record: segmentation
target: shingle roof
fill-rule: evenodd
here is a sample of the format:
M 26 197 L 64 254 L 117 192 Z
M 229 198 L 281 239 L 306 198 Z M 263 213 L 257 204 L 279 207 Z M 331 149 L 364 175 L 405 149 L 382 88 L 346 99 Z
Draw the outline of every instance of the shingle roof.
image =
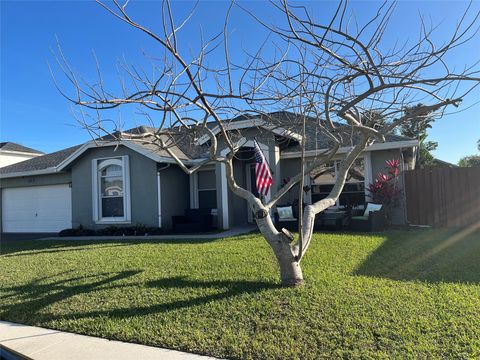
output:
M 170 135 L 162 135 L 165 142 L 171 145 L 170 149 L 182 160 L 195 159 L 206 157 L 208 150 L 208 145 L 196 145 L 194 135 L 179 128 L 173 128 Z M 72 147 L 17 163 L 0 169 L 0 174 L 7 174 L 40 170 L 56 167 L 82 145 Z M 151 135 L 157 129 L 146 126 L 139 126 L 123 132 L 121 137 L 129 140 L 159 156 L 170 157 L 167 152 L 158 148 L 153 142 L 155 136 Z M 321 132 L 316 120 L 311 118 L 306 124 L 307 150 L 327 149 L 331 145 L 331 141 Z M 294 132 L 301 133 L 298 115 L 283 111 L 260 116 L 271 125 L 282 127 Z M 350 126 L 338 124 L 338 128 L 342 138 L 342 146 L 353 146 L 358 140 L 358 135 L 352 134 Z M 297 152 L 301 150 L 298 142 L 290 141 L 282 149 L 283 153 Z M 386 136 L 386 142 L 392 142 L 410 140 L 410 138 L 392 134 Z M 260 117 L 256 115 L 243 115 L 228 121 L 231 122 L 240 121 Z M 106 141 L 115 139 L 110 134 L 99 139 Z M 133 135 L 145 135 L 137 138 Z M 211 122 L 211 126 L 216 125 Z
M 315 150 L 326 149 L 332 146 L 333 142 L 323 133 L 316 119 L 307 116 L 305 133 L 306 141 L 306 151 Z M 300 115 L 284 111 L 280 111 L 261 116 L 268 122 L 279 127 L 285 128 L 302 135 L 302 120 Z M 360 135 L 357 133 L 352 133 L 350 125 L 335 123 L 337 130 L 337 135 L 340 135 L 342 147 L 347 147 L 355 145 L 359 141 Z M 385 136 L 386 142 L 393 142 L 411 140 L 410 138 L 393 134 L 389 134 Z M 283 153 L 297 152 L 302 150 L 298 143 L 294 143 L 289 146 L 282 149 Z
M 68 148 L 52 153 L 37 157 L 0 168 L 0 174 L 5 174 L 43 170 L 57 166 L 82 145 L 79 145 Z
M 12 142 L 1 142 L 0 145 L 0 150 L 7 151 L 11 151 L 27 153 L 36 154 L 44 154 L 43 152 Z
M 146 150 L 163 157 L 170 157 L 167 151 L 159 148 L 157 144 L 158 142 L 153 134 L 159 129 L 142 125 L 137 127 L 119 133 L 119 132 L 101 137 L 99 140 L 106 141 L 117 141 L 114 139 L 123 139 L 133 141 L 138 145 L 142 146 Z M 173 128 L 171 131 L 171 136 L 164 134 L 160 135 L 160 137 L 168 146 L 169 150 L 173 152 L 179 159 L 186 160 L 195 158 L 200 154 L 205 154 L 204 149 L 200 150 L 198 146 L 193 145 L 194 141 L 192 135 L 178 128 Z M 141 135 L 141 137 L 134 137 L 137 135 Z

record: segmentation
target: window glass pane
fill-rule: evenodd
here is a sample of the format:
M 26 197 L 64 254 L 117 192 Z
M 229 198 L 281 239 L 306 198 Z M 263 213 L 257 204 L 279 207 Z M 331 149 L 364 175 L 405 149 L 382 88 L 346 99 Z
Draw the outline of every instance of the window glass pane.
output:
M 110 197 L 108 198 L 102 198 L 102 217 L 123 217 L 124 215 L 123 204 L 123 197 Z
M 364 182 L 364 163 L 363 159 L 357 159 L 352 166 L 348 172 L 346 181 L 349 182 Z
M 216 187 L 215 175 L 215 171 L 211 170 L 207 171 L 199 171 L 198 174 L 198 189 L 215 189 Z
M 312 194 L 312 202 L 314 203 L 327 197 L 328 195 L 328 193 L 319 193 L 317 194 Z
M 217 208 L 216 194 L 216 190 L 207 190 L 203 191 L 199 191 L 198 193 L 199 203 L 199 208 Z
M 123 181 L 122 177 L 109 177 L 105 178 L 101 178 L 100 183 L 101 181 L 101 196 L 103 197 L 114 196 L 123 196 Z
M 312 188 L 312 193 L 315 194 L 322 193 L 326 193 L 328 194 L 333 188 L 334 184 L 331 184 L 327 185 L 313 185 Z
M 122 176 L 122 167 L 119 165 L 110 165 L 101 170 L 101 176 Z
M 344 185 L 343 192 L 364 192 L 364 183 L 348 183 Z
M 333 162 L 322 165 L 311 172 L 310 177 L 311 175 L 312 184 L 317 184 L 334 183 L 335 181 L 335 164 Z

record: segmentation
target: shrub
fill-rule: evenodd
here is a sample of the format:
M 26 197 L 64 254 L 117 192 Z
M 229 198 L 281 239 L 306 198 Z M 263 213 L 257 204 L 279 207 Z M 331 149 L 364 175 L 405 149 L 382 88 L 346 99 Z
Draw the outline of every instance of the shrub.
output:
M 65 229 L 60 231 L 58 235 L 60 236 L 58 237 L 77 236 L 92 236 L 97 235 L 95 231 L 91 229 L 85 229 L 81 226 L 77 228 Z
M 160 235 L 164 233 L 162 229 L 157 227 L 147 227 L 142 224 L 137 224 L 137 225 L 125 227 L 111 226 L 106 227 L 102 229 L 95 230 L 89 229 L 84 229 L 81 225 L 77 228 L 67 229 L 60 231 L 58 235 L 61 237 L 74 236 L 135 236 L 156 235 Z
M 368 191 L 370 192 L 373 202 L 383 205 L 388 220 L 391 221 L 391 214 L 393 209 L 399 206 L 401 197 L 401 191 L 398 186 L 399 174 L 399 159 L 394 159 L 392 160 L 387 160 L 386 163 L 387 174 L 379 173 L 377 177 L 372 184 L 369 185 Z

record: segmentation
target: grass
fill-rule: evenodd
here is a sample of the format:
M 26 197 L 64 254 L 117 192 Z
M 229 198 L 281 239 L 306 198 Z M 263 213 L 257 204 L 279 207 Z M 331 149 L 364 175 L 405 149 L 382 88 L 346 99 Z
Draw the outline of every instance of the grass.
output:
M 265 242 L 257 235 L 208 241 L 115 241 L 103 240 L 96 242 L 72 241 L 11 241 L 2 243 L 0 261 L 0 319 L 5 320 L 121 340 L 235 359 L 400 358 L 480 358 L 480 233 L 438 231 L 398 231 L 375 235 L 317 234 L 303 262 L 306 285 L 299 288 L 280 288 L 273 256 Z

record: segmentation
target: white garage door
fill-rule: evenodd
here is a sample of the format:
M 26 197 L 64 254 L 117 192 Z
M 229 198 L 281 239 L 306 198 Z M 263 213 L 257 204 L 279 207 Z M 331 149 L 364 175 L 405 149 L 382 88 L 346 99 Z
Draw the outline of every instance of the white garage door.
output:
M 3 232 L 57 232 L 66 228 L 71 228 L 72 224 L 71 195 L 71 189 L 68 185 L 57 185 L 10 188 L 2 190 L 2 218 Z

